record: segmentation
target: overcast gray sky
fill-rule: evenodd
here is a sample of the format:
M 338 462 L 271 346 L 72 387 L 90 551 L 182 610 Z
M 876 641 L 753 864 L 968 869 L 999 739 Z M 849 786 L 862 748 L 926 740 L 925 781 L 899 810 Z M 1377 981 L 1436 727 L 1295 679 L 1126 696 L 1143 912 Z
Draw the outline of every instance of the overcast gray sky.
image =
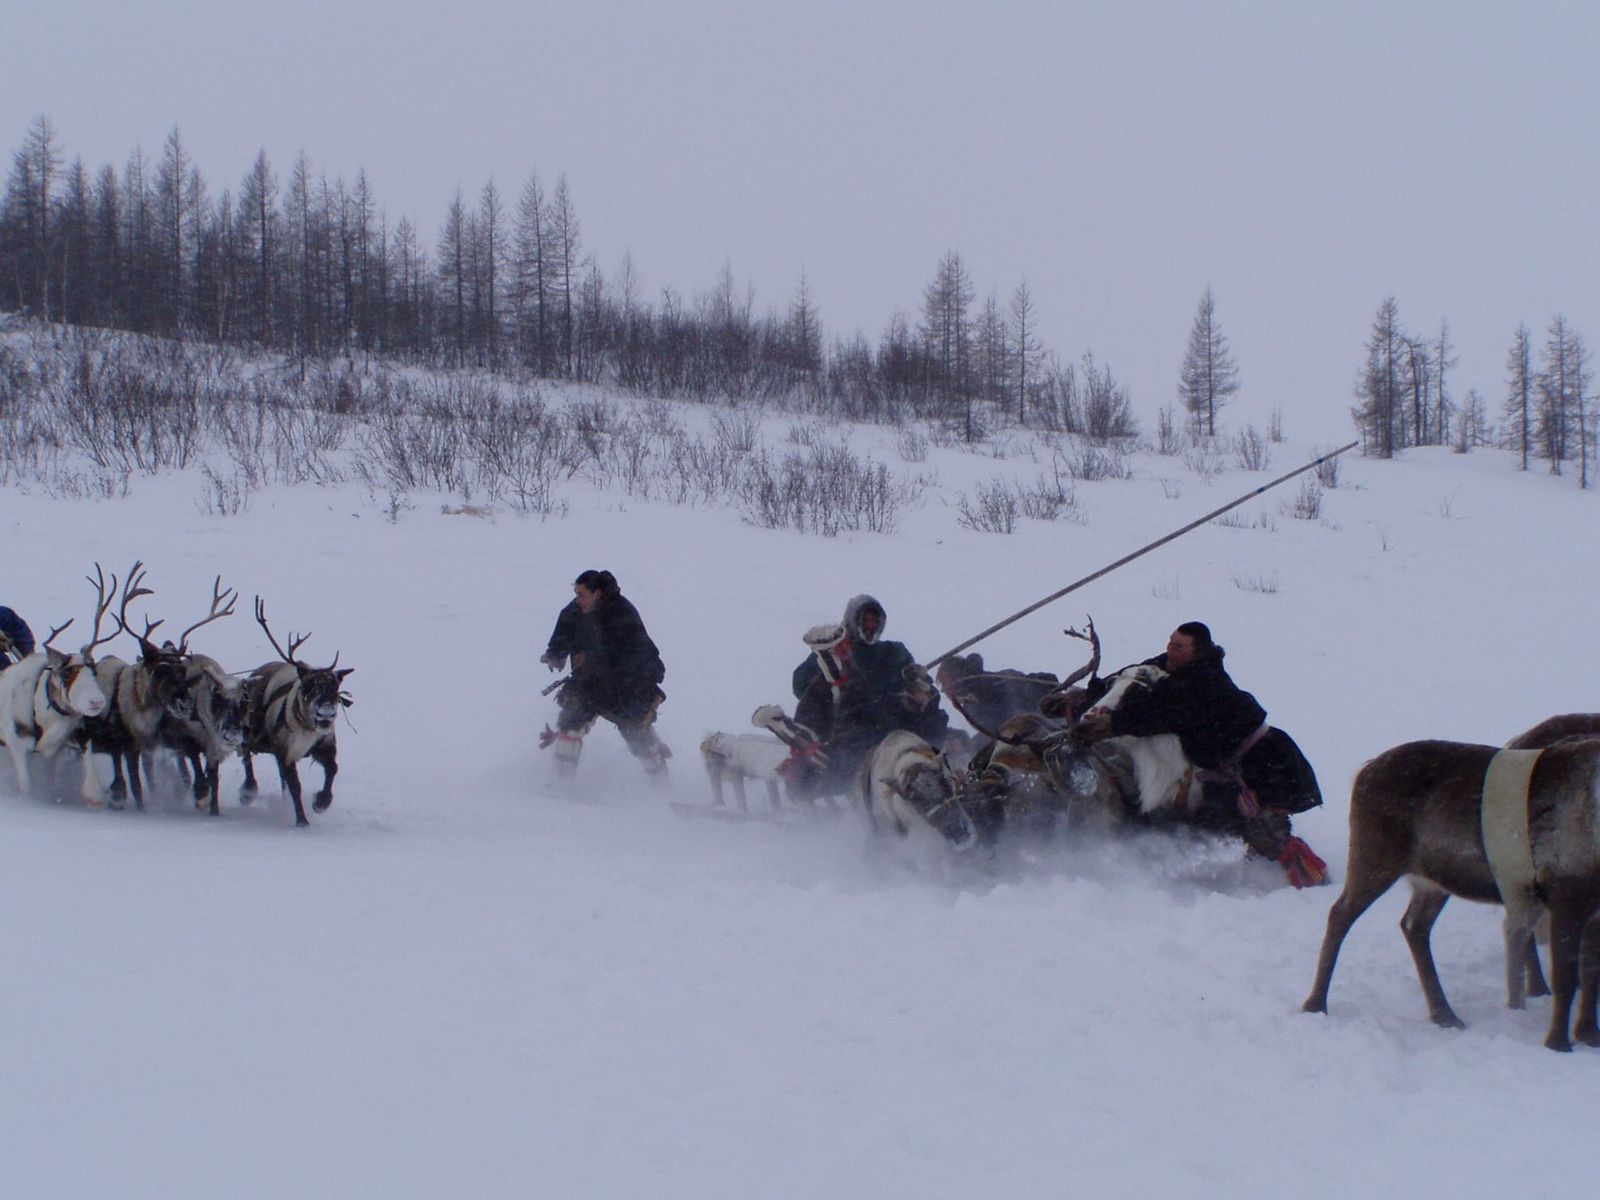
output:
M 491 175 L 510 205 L 532 169 L 548 184 L 567 175 L 588 250 L 608 275 L 630 250 L 647 296 L 708 290 L 726 264 L 762 308 L 786 306 L 804 271 L 830 333 L 879 335 L 897 306 L 914 312 L 943 252 L 960 251 L 982 296 L 1030 283 L 1047 343 L 1069 359 L 1091 350 L 1128 385 L 1145 428 L 1171 399 L 1192 315 L 1208 283 L 1242 374 L 1235 423 L 1281 408 L 1291 436 L 1342 437 L 1368 327 L 1381 299 L 1392 293 L 1411 332 L 1432 337 L 1447 317 L 1459 356 L 1451 390 L 1477 386 L 1497 409 L 1512 331 L 1523 320 L 1540 336 L 1558 312 L 1600 348 L 1600 249 L 1596 236 L 1600 3 L 1190 3 L 997 0 L 975 4 L 819 0 L 380 3 L 373 0 L 54 1 L 12 6 L 0 20 L 0 149 L 15 152 L 36 115 L 48 115 L 67 156 L 120 167 L 137 145 L 153 156 L 176 125 L 215 195 L 239 181 L 262 148 L 283 180 L 300 150 L 331 178 L 365 170 L 390 221 L 408 215 L 431 246 L 457 188 L 473 203 Z

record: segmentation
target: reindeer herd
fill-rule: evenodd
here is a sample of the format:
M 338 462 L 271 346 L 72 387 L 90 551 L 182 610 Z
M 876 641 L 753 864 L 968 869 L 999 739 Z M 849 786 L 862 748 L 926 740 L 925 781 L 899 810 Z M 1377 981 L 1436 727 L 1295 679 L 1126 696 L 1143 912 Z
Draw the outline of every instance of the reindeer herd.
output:
M 294 657 L 309 635 L 291 639 L 286 651 L 269 628 L 262 599 L 255 598 L 255 617 L 279 658 L 242 674 L 228 672 L 216 660 L 190 648 L 191 635 L 234 612 L 238 593 L 215 580 L 209 611 L 173 640 L 156 643 L 152 637 L 164 621 L 144 618 L 142 632 L 130 626 L 130 605 L 152 595 L 142 562 L 135 562 L 121 584 L 98 565 L 89 580 L 96 594 L 91 638 L 72 654 L 53 645 L 74 621 L 53 627 L 38 649 L 0 672 L 0 740 L 8 750 L 19 788 L 26 794 L 59 797 L 62 764 L 74 754 L 81 761 L 80 797 L 91 807 L 124 807 L 131 792 L 134 809 L 144 809 L 146 786 L 153 784 L 163 757 L 187 774 L 195 805 L 219 815 L 219 768 L 231 755 L 241 756 L 245 777 L 239 800 L 248 805 L 258 791 L 251 757 L 268 753 L 276 761 L 282 786 L 292 799 L 297 826 L 308 825 L 297 764 L 308 757 L 323 768 L 324 778 L 311 807 L 321 813 L 332 803 L 332 782 L 337 771 L 335 717 L 352 700 L 341 688 L 351 669 L 313 667 Z M 134 662 L 96 652 L 123 633 L 138 643 Z M 108 790 L 93 760 L 97 754 L 109 757 L 113 776 Z M 0 655 L 9 661 L 10 645 L 0 645 Z

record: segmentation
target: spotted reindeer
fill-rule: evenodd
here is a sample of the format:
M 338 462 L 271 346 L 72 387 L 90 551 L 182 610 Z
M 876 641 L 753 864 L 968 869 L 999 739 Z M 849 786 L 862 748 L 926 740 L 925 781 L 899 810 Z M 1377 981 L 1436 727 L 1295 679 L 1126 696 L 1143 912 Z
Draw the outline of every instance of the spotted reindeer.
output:
M 304 809 L 297 763 L 308 755 L 324 769 L 323 787 L 313 797 L 313 811 L 323 812 L 333 803 L 332 782 L 337 771 L 335 721 L 341 707 L 353 703 L 341 685 L 353 668 L 337 669 L 337 656 L 328 668 L 314 668 L 293 657 L 310 635 L 296 638 L 291 634 L 286 652 L 267 626 L 263 601 L 257 595 L 255 603 L 256 619 L 282 660 L 258 666 L 248 679 L 244 746 L 241 751 L 246 776 L 239 799 L 246 804 L 258 791 L 251 756 L 256 753 L 272 754 L 278 765 L 281 781 L 293 801 L 297 827 L 309 825 Z
M 73 655 L 53 648 L 53 641 L 72 624 L 71 620 L 53 629 L 37 650 L 0 673 L 0 737 L 10 752 L 20 789 L 27 795 L 36 790 L 32 770 L 34 757 L 49 761 L 69 743 L 81 751 L 83 770 L 82 799 L 93 808 L 104 804 L 103 788 L 91 760 L 87 738 L 80 736 L 84 719 L 98 717 L 109 703 L 95 676 L 94 649 L 115 635 L 100 636 L 101 623 L 115 598 L 116 580 L 89 579 L 97 588 L 95 619 L 90 641 Z

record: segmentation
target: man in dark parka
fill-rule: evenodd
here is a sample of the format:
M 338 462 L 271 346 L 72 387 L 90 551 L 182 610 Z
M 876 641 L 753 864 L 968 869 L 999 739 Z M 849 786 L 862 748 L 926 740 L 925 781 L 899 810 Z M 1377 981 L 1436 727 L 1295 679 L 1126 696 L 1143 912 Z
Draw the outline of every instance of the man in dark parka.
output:
M 599 717 L 616 725 L 630 749 L 652 775 L 663 775 L 670 752 L 651 727 L 665 695 L 660 686 L 665 673 L 661 658 L 635 606 L 623 596 L 611 571 L 587 570 L 574 581 L 574 599 L 562 609 L 541 660 L 554 672 L 571 663 L 571 672 L 558 693 L 560 711 L 555 730 L 546 729 L 540 745 L 554 745 L 559 766 L 565 774 L 575 772 L 584 737 Z
M 1166 652 L 1146 661 L 1168 673 L 1149 687 L 1131 689 L 1114 710 L 1094 713 L 1079 728 L 1087 737 L 1176 735 L 1186 756 L 1206 777 L 1202 805 L 1191 816 L 1196 824 L 1241 836 L 1256 852 L 1281 864 L 1296 887 L 1325 882 L 1325 865 L 1291 829 L 1290 815 L 1322 804 L 1314 770 L 1288 734 L 1266 723 L 1266 712 L 1253 695 L 1236 686 L 1223 666 L 1225 650 L 1213 641 L 1209 628 L 1201 622 L 1187 622 L 1172 633 Z

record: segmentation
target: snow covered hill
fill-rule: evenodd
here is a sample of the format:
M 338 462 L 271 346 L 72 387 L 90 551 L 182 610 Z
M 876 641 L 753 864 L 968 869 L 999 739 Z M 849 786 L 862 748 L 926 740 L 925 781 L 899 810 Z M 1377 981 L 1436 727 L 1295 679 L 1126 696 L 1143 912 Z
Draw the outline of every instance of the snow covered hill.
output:
M 1436 929 L 1435 952 L 1464 1033 L 1430 1026 L 1397 922 L 1405 888 L 1383 898 L 1350 935 L 1325 1019 L 1299 1013 L 1342 867 L 1349 781 L 1365 758 L 1417 736 L 1498 743 L 1554 712 L 1600 709 L 1593 676 L 1596 498 L 1493 452 L 1416 451 L 1390 463 L 1347 455 L 1316 520 L 1296 518 L 1289 484 L 1012 626 L 979 647 L 991 664 L 1068 671 L 1083 655 L 1059 630 L 1093 615 L 1109 667 L 1157 652 L 1178 621 L 1207 620 L 1233 670 L 1316 764 L 1329 803 L 1295 825 L 1332 866 L 1336 887 L 1300 893 L 1228 844 L 1154 837 L 1036 849 L 986 864 L 908 865 L 872 846 L 854 817 L 800 828 L 684 820 L 666 802 L 706 795 L 695 747 L 708 729 L 744 729 L 754 706 L 787 697 L 802 632 L 865 590 L 887 606 L 888 632 L 925 661 L 1020 607 L 1314 456 L 1316 446 L 1277 444 L 1268 473 L 1196 474 L 1180 457 L 1134 456 L 1132 477 L 1077 485 L 1077 520 L 1025 521 L 1009 536 L 962 527 L 959 502 L 995 478 L 1034 479 L 1038 449 L 1012 438 L 1004 457 L 936 446 L 913 468 L 900 461 L 895 430 L 850 430 L 851 448 L 931 481 L 893 533 L 820 537 L 753 527 L 726 506 L 679 507 L 574 484 L 564 518 L 461 509 L 460 497 L 412 491 L 399 506 L 357 484 L 258 489 L 242 513 L 217 516 L 199 470 L 133 477 L 125 498 L 73 500 L 14 485 L 0 490 L 6 602 L 41 629 L 90 612 L 86 570 L 148 564 L 152 613 L 178 628 L 203 615 L 214 576 L 266 601 L 277 633 L 313 631 L 302 656 L 353 667 L 334 806 L 300 831 L 270 785 L 251 809 L 233 803 L 239 768 L 227 765 L 219 820 L 174 803 L 140 815 L 0 797 L 0 879 L 7 905 L 0 1029 L 0 1194 L 11 1196 L 1055 1197 L 1588 1196 L 1600 1161 L 1592 1127 L 1600 1058 L 1543 1049 L 1548 1000 L 1505 1010 L 1498 911 L 1453 903 Z M 609 567 L 641 611 L 668 665 L 661 733 L 677 753 L 667 790 L 651 789 L 609 726 L 590 736 L 577 788 L 563 790 L 534 736 L 555 713 L 538 655 L 578 571 Z M 239 670 L 275 657 L 248 614 L 203 629 L 197 646 Z

